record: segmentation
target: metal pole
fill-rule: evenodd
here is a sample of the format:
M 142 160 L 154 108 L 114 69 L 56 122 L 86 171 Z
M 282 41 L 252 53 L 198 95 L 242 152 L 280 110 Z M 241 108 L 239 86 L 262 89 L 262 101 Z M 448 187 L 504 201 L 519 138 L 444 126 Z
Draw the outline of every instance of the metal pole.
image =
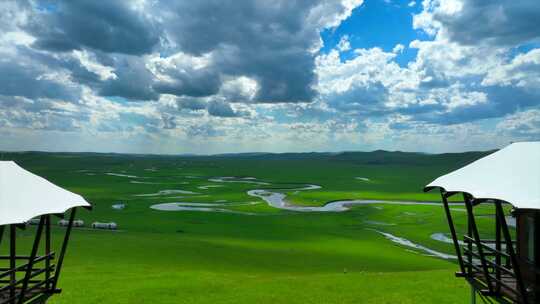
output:
M 66 232 L 63 242 L 57 265 L 53 281 L 52 290 L 54 291 L 56 288 L 59 277 L 63 262 L 65 254 L 69 240 L 73 224 L 76 212 L 76 208 L 73 208 L 70 215 L 69 221 Z
M 0 245 L 1 243 L 3 238 L 5 227 L 6 226 L 0 226 Z
M 45 216 L 41 216 L 40 219 L 39 225 L 37 229 L 28 263 L 26 267 L 26 271 L 19 297 L 18 303 L 21 304 L 24 302 L 26 290 L 28 286 L 31 276 L 38 249 L 45 222 Z
M 10 270 L 12 271 L 10 275 L 10 298 L 13 300 L 9 301 L 13 304 L 15 304 L 15 289 L 16 277 L 16 273 L 14 270 L 16 267 L 16 227 L 13 223 L 10 226 Z
M 465 271 L 462 257 L 461 250 L 459 246 L 459 244 L 456 233 L 455 228 L 449 206 L 446 193 L 442 189 L 441 191 L 441 195 L 447 219 L 449 225 L 452 238 L 452 239 L 458 260 L 459 268 L 460 266 L 461 275 L 465 275 Z
M 51 228 L 50 215 L 46 215 L 45 218 L 46 222 L 45 223 L 45 256 L 46 254 L 45 263 L 45 267 L 46 271 L 45 275 L 46 283 L 46 291 L 50 291 L 51 282 L 49 281 L 51 274 L 50 266 L 51 264 L 51 257 L 49 256 L 51 253 Z
M 495 281 L 496 286 L 496 290 L 497 294 L 500 294 L 501 290 L 501 283 L 500 285 L 501 277 L 501 269 L 502 265 L 501 254 L 502 247 L 501 240 L 501 226 L 499 212 L 499 208 L 494 208 L 496 209 L 496 213 L 495 228 L 496 229 L 495 240 L 496 251 L 495 262 L 498 267 L 495 268 L 496 282 Z
M 473 259 L 472 252 L 473 248 L 472 243 L 472 228 L 471 219 L 469 215 L 468 214 L 468 208 L 467 211 L 467 232 L 468 240 L 467 244 L 468 250 L 468 260 L 467 275 L 470 279 L 472 276 L 472 272 L 473 270 L 472 265 Z M 467 202 L 464 198 L 464 202 L 467 207 Z
M 527 304 L 528 302 L 526 290 L 523 283 L 523 278 L 520 271 L 520 266 L 513 247 L 511 236 L 509 232 L 505 217 L 504 216 L 504 212 L 500 201 L 496 201 L 495 204 L 498 210 L 497 214 L 498 214 L 501 225 L 502 231 L 505 239 L 507 250 L 509 253 L 512 265 L 516 278 L 517 286 L 523 301 L 522 304 Z
M 476 290 L 474 286 L 472 284 L 471 286 L 471 304 L 476 304 Z
M 486 264 L 486 259 L 483 250 L 482 246 L 481 241 L 477 227 L 474 216 L 472 203 L 472 199 L 469 194 L 464 194 L 464 198 L 466 203 L 467 211 L 469 218 L 476 245 L 480 259 L 484 275 L 488 289 L 491 293 L 493 291 L 490 277 L 489 276 L 489 270 Z M 471 256 L 472 259 L 472 253 Z

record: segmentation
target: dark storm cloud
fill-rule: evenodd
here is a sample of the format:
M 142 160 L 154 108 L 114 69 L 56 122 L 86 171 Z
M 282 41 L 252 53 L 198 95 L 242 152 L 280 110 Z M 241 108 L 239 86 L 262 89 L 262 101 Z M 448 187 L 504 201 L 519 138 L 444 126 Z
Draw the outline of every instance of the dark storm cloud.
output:
M 155 100 L 159 98 L 159 94 L 152 89 L 152 85 L 154 81 L 154 76 L 145 66 L 145 62 L 137 56 L 109 55 L 98 52 L 97 54 L 91 53 L 98 63 L 107 65 L 114 69 L 115 76 L 105 80 L 101 79 L 99 75 L 83 66 L 79 60 L 71 56 L 57 56 L 53 53 L 37 51 L 26 47 L 18 47 L 18 53 L 19 59 L 23 59 L 29 66 L 41 65 L 51 71 L 63 70 L 68 72 L 74 82 L 91 87 L 100 96 L 120 97 L 135 101 L 140 100 Z M 26 69 L 26 67 L 17 67 L 15 64 L 14 69 Z M 36 71 L 30 71 L 29 74 L 36 75 Z
M 167 2 L 169 14 L 164 23 L 170 36 L 184 52 L 197 56 L 214 51 L 215 69 L 224 74 L 254 78 L 259 83 L 260 89 L 255 99 L 256 102 L 294 102 L 311 101 L 315 94 L 311 86 L 315 83 L 314 64 L 314 55 L 308 51 L 319 39 L 317 28 L 312 24 L 306 24 L 306 19 L 311 9 L 319 3 L 315 1 L 221 1 Z M 207 86 L 207 96 L 215 92 L 215 86 Z M 203 91 L 195 90 L 196 95 L 203 95 Z
M 437 111 L 421 113 L 415 112 L 415 120 L 446 125 L 477 121 L 483 119 L 502 117 L 511 114 L 516 113 L 525 109 L 539 107 L 540 105 L 540 93 L 534 91 L 511 87 L 492 86 L 484 88 L 488 101 L 471 105 L 466 105 L 458 107 L 449 111 Z
M 205 102 L 195 98 L 183 98 L 177 100 L 177 104 L 179 109 L 184 109 L 197 111 L 195 110 L 201 110 L 206 109 L 207 105 Z
M 481 41 L 499 45 L 512 45 L 540 39 L 540 26 L 537 24 L 540 19 L 540 1 L 529 0 L 496 1 L 474 0 L 465 0 L 461 11 L 457 14 L 450 15 L 442 14 L 435 14 L 434 18 L 442 23 L 453 40 L 465 44 L 476 44 Z
M 90 87 L 100 96 L 117 96 L 132 100 L 157 100 L 162 93 L 185 97 L 203 97 L 218 95 L 229 102 L 311 102 L 315 94 L 313 87 L 317 81 L 314 68 L 315 49 L 320 40 L 319 31 L 348 9 L 339 0 L 323 1 L 254 1 L 250 0 L 204 1 L 150 1 L 146 2 L 77 0 L 39 0 L 17 1 L 10 0 L 0 4 L 2 19 L 7 20 L 18 14 L 27 18 L 19 18 L 17 22 L 0 22 L 0 30 L 8 31 L 17 30 L 24 31 L 35 39 L 30 46 L 35 52 L 36 60 L 45 60 L 50 69 L 67 69 L 74 82 Z M 182 53 L 191 58 L 210 54 L 211 60 L 206 66 L 194 68 L 171 66 L 162 70 L 162 78 L 158 78 L 148 70 L 149 58 L 146 54 L 158 55 L 163 59 Z M 257 94 L 248 98 L 234 91 L 226 91 L 220 95 L 224 80 L 246 76 L 257 83 Z M 114 68 L 115 77 L 103 79 L 93 70 L 73 58 L 73 49 L 86 53 L 97 63 Z M 43 52 L 55 56 L 47 59 Z
M 329 106 L 339 111 L 357 113 L 366 113 L 370 115 L 381 115 L 386 113 L 384 102 L 386 102 L 388 97 L 388 90 L 381 82 L 374 82 L 364 85 L 359 85 L 352 88 L 339 94 L 335 94 L 328 96 L 326 100 Z
M 130 1 L 105 1 L 83 0 L 74 1 L 53 0 L 49 1 L 37 1 L 36 6 L 41 9 L 35 11 L 32 20 L 26 27 L 37 39 L 33 44 L 37 48 L 57 52 L 62 52 L 85 48 L 89 48 L 106 52 L 138 55 L 150 52 L 159 41 L 159 34 L 158 27 L 149 19 L 129 6 Z
M 73 99 L 77 90 L 67 87 L 63 84 L 49 79 L 43 76 L 43 71 L 40 70 L 31 65 L 12 61 L 0 61 L 0 95 L 11 96 L 20 96 L 32 99 L 43 98 L 53 98 L 69 100 Z
M 207 109 L 209 114 L 213 116 L 220 117 L 236 117 L 240 116 L 240 113 L 236 112 L 232 108 L 229 103 L 222 102 L 218 101 L 213 101 L 208 104 L 208 108 Z
M 168 76 L 175 80 L 171 82 L 162 82 L 156 83 L 153 87 L 154 90 L 160 93 L 181 96 L 202 97 L 214 95 L 218 92 L 221 85 L 221 80 L 218 74 L 214 71 L 205 70 L 197 71 L 192 71 L 192 73 L 188 73 L 176 70 L 169 70 Z
M 304 20 L 309 12 L 310 8 L 316 5 L 318 1 L 277 1 L 225 0 L 223 1 L 166 1 L 164 9 L 169 9 L 170 14 L 167 25 L 169 30 L 184 51 L 199 55 L 212 51 L 223 45 L 242 46 L 263 44 L 272 48 L 281 47 L 287 50 L 291 48 L 290 40 L 292 35 L 301 35 L 304 28 Z M 312 41 L 299 41 L 293 45 L 305 48 L 311 46 Z M 310 36 L 316 36 L 316 32 Z
M 24 46 L 16 46 L 17 54 L 17 61 L 25 64 L 34 68 L 41 67 L 42 70 L 57 71 L 63 69 L 70 73 L 73 78 L 78 82 L 85 84 L 99 81 L 99 76 L 93 72 L 88 70 L 75 58 L 66 56 L 56 56 L 56 54 L 48 52 L 44 52 Z
M 316 94 L 313 86 L 317 80 L 314 71 L 314 60 L 313 55 L 305 50 L 293 49 L 287 51 L 272 49 L 258 49 L 257 45 L 248 50 L 241 50 L 238 55 L 232 58 L 222 58 L 220 62 L 224 68 L 225 71 L 231 74 L 246 75 L 257 80 L 260 89 L 254 99 L 258 102 L 310 102 Z
M 147 69 L 143 60 L 137 57 L 129 56 L 119 56 L 112 60 L 116 77 L 103 81 L 97 85 L 98 94 L 102 96 L 111 96 L 122 97 L 131 100 L 158 100 L 159 95 L 152 87 L 154 80 L 153 74 Z

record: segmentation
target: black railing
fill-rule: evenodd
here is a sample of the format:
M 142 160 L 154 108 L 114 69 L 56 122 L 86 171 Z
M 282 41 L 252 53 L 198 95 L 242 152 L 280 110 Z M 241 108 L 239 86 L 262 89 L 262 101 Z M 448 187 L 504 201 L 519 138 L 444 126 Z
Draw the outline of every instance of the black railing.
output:
M 440 188 L 442 200 L 460 271 L 456 273 L 456 277 L 464 277 L 473 287 L 473 292 L 479 292 L 482 296 L 486 296 L 500 303 L 513 303 L 526 304 L 539 303 L 537 295 L 540 288 L 534 280 L 528 279 L 532 274 L 540 276 L 540 269 L 536 266 L 521 260 L 518 256 L 515 248 L 517 243 L 510 232 L 502 205 L 504 202 L 500 200 L 493 200 L 475 199 L 467 192 L 447 192 Z M 495 210 L 495 240 L 481 239 L 474 212 L 474 207 L 482 203 L 494 204 Z M 457 194 L 462 194 L 467 213 L 466 222 L 466 233 L 463 244 L 459 242 L 452 214 L 449 207 L 448 198 Z
M 0 304 L 29 304 L 44 303 L 52 295 L 61 292 L 57 287 L 58 280 L 75 218 L 76 208 L 72 208 L 68 223 L 60 249 L 56 265 L 51 263 L 55 260 L 55 253 L 51 251 L 51 215 L 48 214 L 40 216 L 34 239 L 32 245 L 30 255 L 22 255 L 18 254 L 17 245 L 17 237 L 16 233 L 17 229 L 25 229 L 27 225 L 21 224 L 13 224 L 0 226 L 0 246 L 3 240 L 5 232 L 8 231 L 8 256 L 0 256 Z M 40 255 L 40 244 L 44 233 L 44 254 Z
M 55 252 L 49 254 L 37 257 L 30 262 L 30 256 L 0 256 L 0 260 L 26 260 L 26 262 L 13 268 L 0 268 L 0 304 L 5 304 L 18 303 L 21 301 L 20 297 L 23 286 L 26 282 L 24 297 L 23 302 L 40 295 L 55 293 L 51 287 L 54 279 L 54 274 L 57 266 L 51 263 L 55 257 Z
M 465 257 L 464 264 L 466 271 L 465 276 L 485 295 L 496 297 L 502 302 L 514 303 L 522 301 L 524 297 L 519 290 L 518 279 L 511 263 L 511 256 L 504 247 L 499 245 L 500 250 L 493 248 L 496 241 L 481 239 L 480 246 L 483 250 L 483 256 L 479 252 L 477 242 L 474 238 L 465 235 L 463 240 L 466 246 L 462 246 L 463 256 Z M 540 269 L 535 267 L 535 272 L 540 273 Z M 484 269 L 487 268 L 487 273 Z

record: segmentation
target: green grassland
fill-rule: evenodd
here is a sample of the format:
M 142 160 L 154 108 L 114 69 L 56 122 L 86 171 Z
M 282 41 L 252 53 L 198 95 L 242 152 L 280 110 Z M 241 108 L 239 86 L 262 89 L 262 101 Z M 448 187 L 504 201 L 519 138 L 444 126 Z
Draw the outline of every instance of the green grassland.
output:
M 448 231 L 442 208 L 438 206 L 400 205 L 360 205 L 342 213 L 298 212 L 277 209 L 245 193 L 251 189 L 269 188 L 290 189 L 306 184 L 318 184 L 322 189 L 305 191 L 283 190 L 289 202 L 300 205 L 322 206 L 329 201 L 347 199 L 364 199 L 438 201 L 438 193 L 423 194 L 422 187 L 436 177 L 466 164 L 487 154 L 483 152 L 434 155 L 377 151 L 371 153 L 311 154 L 260 154 L 226 155 L 209 157 L 128 155 L 79 153 L 5 153 L 3 158 L 17 161 L 21 166 L 85 197 L 95 208 L 91 211 L 80 210 L 78 216 L 88 224 L 94 221 L 113 221 L 118 223 L 119 231 L 101 231 L 75 228 L 60 282 L 63 294 L 53 297 L 53 303 L 464 303 L 468 297 L 468 288 L 464 281 L 452 276 L 457 269 L 455 262 L 426 255 L 422 252 L 393 243 L 376 231 L 387 232 L 441 252 L 453 254 L 451 245 L 430 238 L 431 233 Z M 242 213 L 179 211 L 172 212 L 152 210 L 150 206 L 157 203 L 182 202 L 214 203 L 221 200 L 237 203 L 260 201 L 257 205 L 234 205 L 228 209 Z M 207 179 L 220 176 L 253 177 L 269 184 L 221 183 L 219 187 L 203 189 L 198 187 L 218 184 Z M 190 191 L 197 193 L 153 196 L 136 196 L 155 193 L 165 189 Z M 454 214 L 460 233 L 464 230 L 464 214 L 456 205 Z M 484 232 L 493 222 L 490 217 L 480 218 L 479 225 Z M 116 202 L 128 203 L 125 210 L 113 210 L 110 205 Z M 32 237 L 32 227 L 19 235 L 29 242 Z M 59 242 L 63 228 L 54 227 L 55 242 Z M 106 173 L 124 174 L 137 177 L 115 176 Z M 492 211 L 487 207 L 480 207 L 487 215 Z

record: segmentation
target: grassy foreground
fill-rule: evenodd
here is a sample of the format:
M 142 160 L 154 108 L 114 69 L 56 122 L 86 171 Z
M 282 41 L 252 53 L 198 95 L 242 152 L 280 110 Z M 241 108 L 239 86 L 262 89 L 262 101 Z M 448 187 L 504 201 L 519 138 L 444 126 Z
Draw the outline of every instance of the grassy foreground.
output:
M 51 303 L 463 303 L 469 298 L 466 283 L 452 276 L 458 267 L 451 261 L 428 256 L 423 252 L 392 243 L 377 231 L 387 232 L 442 252 L 452 253 L 451 245 L 429 238 L 435 232 L 448 232 L 441 206 L 362 205 L 342 213 L 310 213 L 283 211 L 271 207 L 246 194 L 247 190 L 257 188 L 292 188 L 299 183 L 320 184 L 323 189 L 308 191 L 286 191 L 288 200 L 295 204 L 318 205 L 337 199 L 367 199 L 438 200 L 437 194 L 421 194 L 422 187 L 433 178 L 478 158 L 485 153 L 430 155 L 378 151 L 371 153 L 264 155 L 250 155 L 219 157 L 174 157 L 74 154 L 17 153 L 3 156 L 17 161 L 22 166 L 86 197 L 94 206 L 93 212 L 81 211 L 79 215 L 87 224 L 93 221 L 116 221 L 121 229 L 115 232 L 78 229 L 74 232 L 60 283 L 63 293 L 54 297 Z M 251 213 L 247 214 L 184 211 L 180 212 L 155 211 L 149 208 L 153 204 L 167 202 L 192 202 L 213 203 L 223 200 L 236 203 L 259 201 L 256 205 L 230 206 L 230 210 Z M 218 184 L 208 180 L 219 176 L 254 177 L 269 184 L 228 183 L 205 189 L 200 187 Z M 190 191 L 194 194 L 151 195 L 167 189 Z M 120 211 L 110 208 L 114 202 L 127 202 L 127 208 Z M 463 213 L 456 207 L 454 212 L 459 226 L 463 227 Z M 30 241 L 33 233 L 30 229 L 20 236 Z M 480 223 L 481 227 L 491 224 L 491 220 L 485 217 Z M 59 241 L 60 228 L 55 228 L 55 241 Z

